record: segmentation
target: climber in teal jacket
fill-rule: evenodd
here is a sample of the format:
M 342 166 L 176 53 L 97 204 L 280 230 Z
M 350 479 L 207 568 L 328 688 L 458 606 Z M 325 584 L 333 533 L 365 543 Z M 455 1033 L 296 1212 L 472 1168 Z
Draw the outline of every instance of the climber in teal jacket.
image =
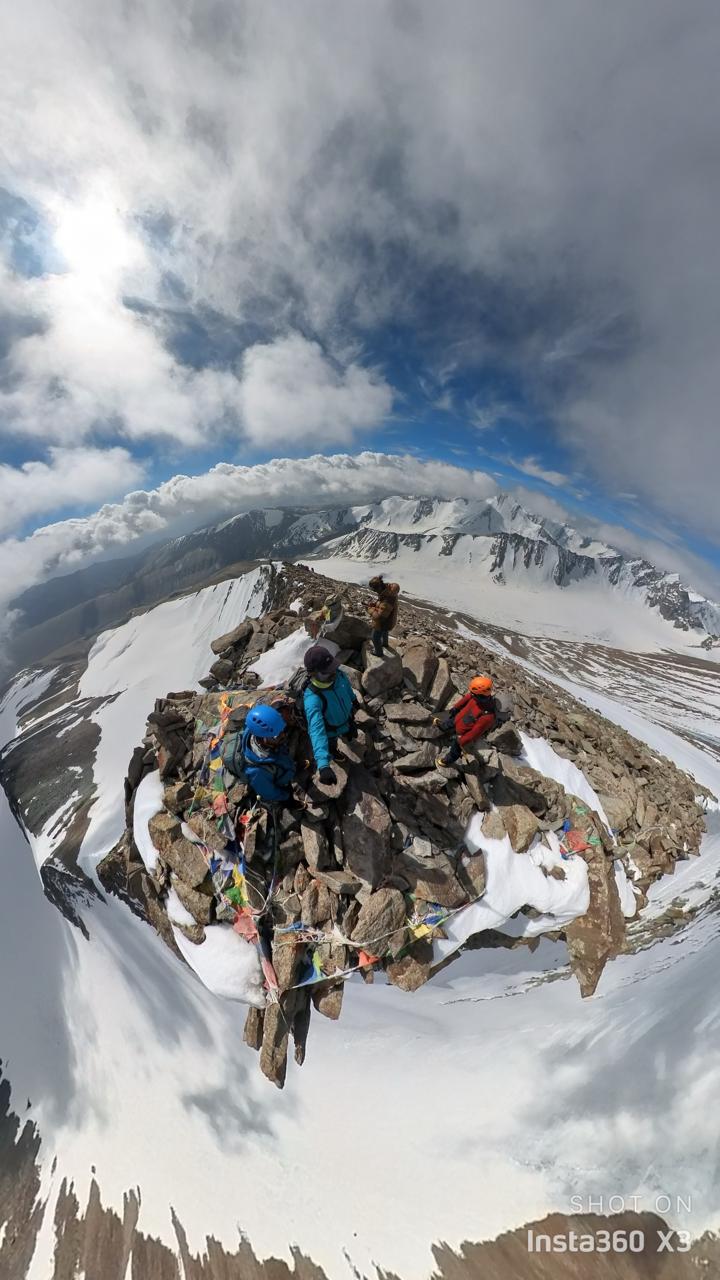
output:
M 309 679 L 303 695 L 303 706 L 309 734 L 320 781 L 331 785 L 336 779 L 330 764 L 331 756 L 339 737 L 355 735 L 354 721 L 355 695 L 347 676 L 339 669 L 339 661 L 323 645 L 313 645 L 305 654 L 304 663 Z

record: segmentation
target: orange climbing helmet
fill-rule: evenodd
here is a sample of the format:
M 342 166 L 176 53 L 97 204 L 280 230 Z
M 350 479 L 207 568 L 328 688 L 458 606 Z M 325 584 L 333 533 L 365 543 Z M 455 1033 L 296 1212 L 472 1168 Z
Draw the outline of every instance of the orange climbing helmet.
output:
M 469 684 L 469 691 L 474 694 L 487 695 L 492 694 L 493 684 L 491 677 L 483 675 L 472 677 Z

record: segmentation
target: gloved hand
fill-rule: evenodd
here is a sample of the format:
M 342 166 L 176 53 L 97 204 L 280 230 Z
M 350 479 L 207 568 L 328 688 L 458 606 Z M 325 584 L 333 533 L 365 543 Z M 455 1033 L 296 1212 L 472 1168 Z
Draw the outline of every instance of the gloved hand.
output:
M 332 768 L 328 766 L 326 766 L 319 770 L 318 775 L 319 781 L 325 785 L 333 785 L 336 781 L 336 776 Z

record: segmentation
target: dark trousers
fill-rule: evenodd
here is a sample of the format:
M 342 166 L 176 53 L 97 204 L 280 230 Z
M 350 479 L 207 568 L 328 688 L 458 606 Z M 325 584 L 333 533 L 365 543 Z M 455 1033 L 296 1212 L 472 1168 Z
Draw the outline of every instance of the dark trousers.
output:
M 447 764 L 452 764 L 462 755 L 462 749 L 459 740 L 455 737 L 449 747 L 441 753 L 444 761 Z
M 376 657 L 383 657 L 383 648 L 389 648 L 389 629 L 386 627 L 376 629 L 372 631 L 372 640 Z

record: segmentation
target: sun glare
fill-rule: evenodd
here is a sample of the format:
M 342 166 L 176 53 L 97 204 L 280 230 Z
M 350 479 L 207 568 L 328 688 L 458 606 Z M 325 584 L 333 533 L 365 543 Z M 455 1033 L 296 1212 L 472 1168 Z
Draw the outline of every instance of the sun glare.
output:
M 138 241 L 128 230 L 125 217 L 111 200 L 104 196 L 92 195 L 80 203 L 65 202 L 56 212 L 55 244 L 62 255 L 67 270 L 78 276 L 85 276 L 106 282 L 140 263 L 142 255 Z

